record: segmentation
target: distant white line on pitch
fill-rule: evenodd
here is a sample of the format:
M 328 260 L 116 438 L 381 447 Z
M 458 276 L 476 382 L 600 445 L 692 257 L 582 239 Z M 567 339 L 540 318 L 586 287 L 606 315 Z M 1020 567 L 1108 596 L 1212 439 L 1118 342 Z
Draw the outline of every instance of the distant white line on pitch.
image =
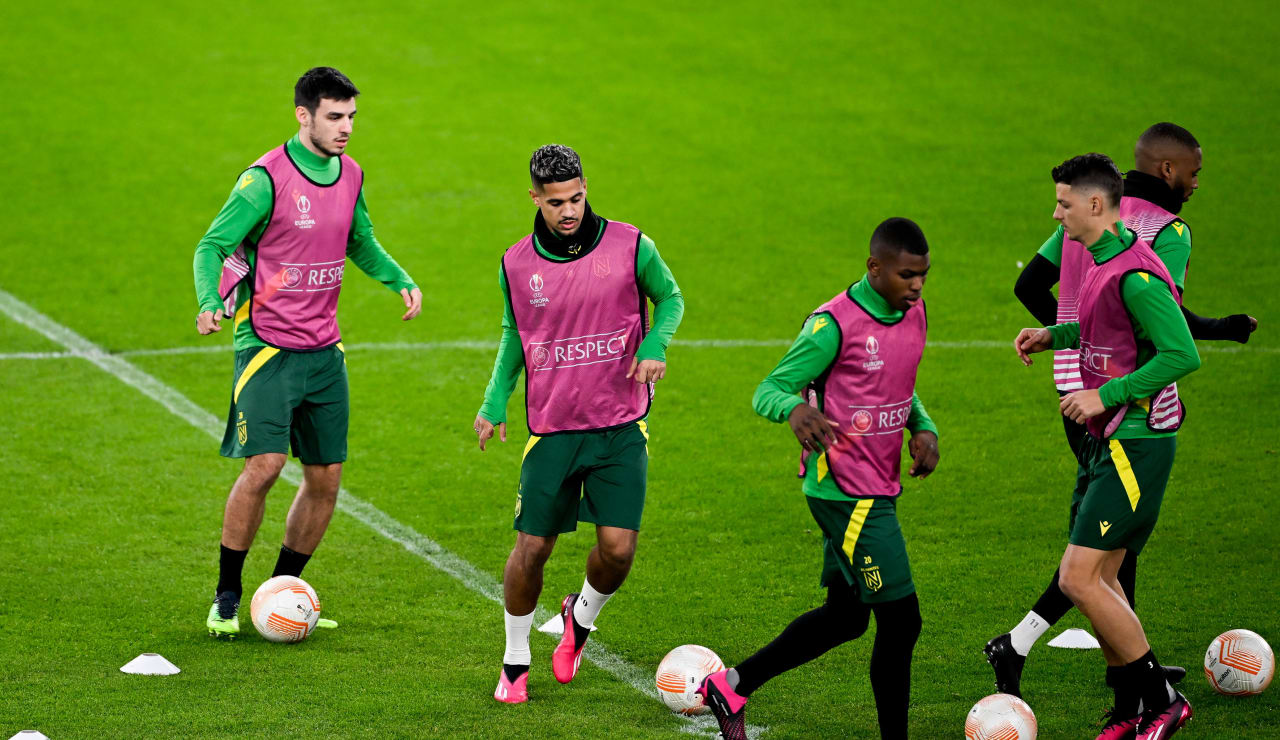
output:
M 176 390 L 116 354 L 108 353 L 71 329 L 56 322 L 6 291 L 0 288 L 0 312 L 69 350 L 60 356 L 86 359 L 158 403 L 189 424 L 216 440 L 222 440 L 225 423 Z M 421 533 L 391 517 L 370 503 L 341 488 L 336 508 L 462 583 L 466 588 L 498 604 L 503 604 L 502 586 L 495 578 Z M 652 674 L 615 654 L 597 640 L 586 644 L 583 655 L 587 660 L 639 692 L 657 701 L 658 697 Z M 714 717 L 705 716 L 685 718 L 681 731 L 711 735 L 716 727 Z M 280 476 L 294 485 L 302 485 L 302 470 L 296 462 L 288 461 Z M 544 622 L 555 613 L 539 605 L 535 611 L 535 621 Z M 767 731 L 767 727 L 749 726 L 750 736 L 757 737 Z
M 353 343 L 345 345 L 347 351 L 415 351 L 468 350 L 495 351 L 498 343 L 488 340 L 463 339 L 432 342 L 405 342 Z M 169 356 L 228 353 L 232 350 L 226 343 L 196 345 L 165 348 L 124 350 L 114 353 L 95 348 L 101 354 L 120 357 Z M 720 348 L 789 347 L 793 340 L 783 339 L 673 339 L 672 345 L 681 348 Z M 929 349 L 1009 349 L 1012 353 L 1012 340 L 934 340 L 927 343 Z M 1254 352 L 1268 354 L 1280 353 L 1280 347 L 1252 347 L 1237 345 L 1198 343 L 1197 348 L 1202 353 L 1233 354 Z M 39 360 L 81 357 L 83 353 L 76 351 L 65 352 L 26 352 L 0 353 L 0 360 Z

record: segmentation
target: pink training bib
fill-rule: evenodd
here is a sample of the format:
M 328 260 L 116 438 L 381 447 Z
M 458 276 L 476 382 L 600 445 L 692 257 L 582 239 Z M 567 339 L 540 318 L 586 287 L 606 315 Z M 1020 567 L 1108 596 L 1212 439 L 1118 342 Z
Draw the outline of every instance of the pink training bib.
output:
M 219 293 L 229 300 L 235 290 L 252 288 L 248 315 L 255 334 L 267 344 L 288 350 L 307 351 L 335 345 L 341 339 L 336 315 L 354 209 L 362 187 L 363 172 L 353 159 L 341 154 L 341 174 L 331 186 L 320 185 L 307 178 L 290 158 L 284 145 L 264 155 L 252 166 L 264 168 L 273 183 L 274 197 L 271 217 L 257 245 L 243 244 L 224 262 Z M 247 257 L 248 250 L 256 250 L 256 260 L 251 268 Z
M 641 384 L 625 376 L 647 329 L 647 302 L 637 283 L 636 262 L 640 231 L 630 224 L 609 221 L 599 244 L 585 256 L 568 262 L 553 261 L 538 254 L 531 234 L 512 246 L 503 256 L 502 263 L 524 356 L 528 426 L 532 434 L 541 436 L 559 432 L 609 429 L 640 420 L 649 412 L 652 391 L 651 384 Z
M 901 492 L 900 467 L 904 431 L 910 414 L 917 371 L 926 342 L 927 318 L 924 302 L 907 310 L 903 318 L 895 324 L 880 323 L 843 291 L 813 313 L 828 312 L 835 318 L 841 332 L 841 347 L 825 378 L 814 388 L 823 394 L 824 415 L 840 424 L 841 443 L 817 457 L 819 481 L 829 473 L 841 491 L 851 496 L 896 496 Z

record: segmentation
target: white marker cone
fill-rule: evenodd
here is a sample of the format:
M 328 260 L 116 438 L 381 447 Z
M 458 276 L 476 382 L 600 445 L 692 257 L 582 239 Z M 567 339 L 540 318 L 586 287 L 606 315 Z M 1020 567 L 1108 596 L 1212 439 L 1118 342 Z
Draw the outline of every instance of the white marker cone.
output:
M 538 628 L 538 631 L 549 634 L 556 635 L 562 635 L 564 630 L 563 620 L 561 615 L 558 613 L 549 620 Z M 597 630 L 596 626 L 592 625 L 590 629 L 593 632 Z
M 11 737 L 10 740 L 50 740 L 43 734 L 36 730 L 23 730 Z
M 1062 632 L 1047 644 L 1052 647 L 1075 649 L 1100 649 L 1100 645 L 1094 636 L 1082 629 L 1070 628 Z
M 146 675 L 172 675 L 180 672 L 179 668 L 159 654 L 153 653 L 143 653 L 119 669 L 123 672 L 131 674 Z

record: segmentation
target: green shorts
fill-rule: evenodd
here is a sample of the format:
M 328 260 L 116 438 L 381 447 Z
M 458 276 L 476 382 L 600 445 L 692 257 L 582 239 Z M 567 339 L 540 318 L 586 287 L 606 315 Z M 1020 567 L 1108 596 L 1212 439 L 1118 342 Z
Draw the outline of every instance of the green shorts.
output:
M 340 344 L 314 352 L 295 352 L 269 347 L 255 347 L 236 352 L 232 399 L 221 451 L 222 456 L 237 458 L 266 453 L 288 453 L 291 445 L 293 454 L 304 464 L 326 464 L 344 462 L 347 456 L 349 397 L 344 351 Z
M 1072 502 L 1072 523 L 1069 542 L 1074 545 L 1109 551 L 1123 548 L 1139 554 L 1156 525 L 1176 449 L 1176 437 L 1102 440 L 1089 436 L 1084 440 L 1083 449 L 1087 464 L 1084 476 L 1078 484 Z
M 608 431 L 558 434 L 543 437 L 531 436 L 525 448 L 515 509 L 514 529 L 531 535 L 547 537 L 575 530 L 578 521 L 639 531 L 646 491 L 648 454 L 647 449 L 647 422 L 641 421 Z
M 820 583 L 824 587 L 832 584 L 836 578 L 842 578 L 849 586 L 857 586 L 862 603 L 878 603 L 898 600 L 915 592 L 904 540 L 896 514 L 896 498 L 880 497 L 851 498 L 837 501 L 806 496 L 811 513 L 824 533 L 823 566 Z

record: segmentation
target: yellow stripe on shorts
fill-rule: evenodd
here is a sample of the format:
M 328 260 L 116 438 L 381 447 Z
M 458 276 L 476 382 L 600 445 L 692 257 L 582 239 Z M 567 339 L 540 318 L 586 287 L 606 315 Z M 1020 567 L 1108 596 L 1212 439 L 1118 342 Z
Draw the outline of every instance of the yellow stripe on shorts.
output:
M 338 342 L 336 345 L 337 349 L 342 353 L 343 357 L 344 366 L 346 365 L 346 361 L 345 350 L 344 346 L 342 342 Z
M 861 499 L 855 506 L 844 536 L 843 551 L 846 555 L 848 561 L 852 563 L 856 544 L 873 503 L 872 499 Z
M 536 443 L 542 438 L 531 434 L 522 455 L 522 463 Z
M 250 378 L 264 365 L 273 357 L 279 353 L 279 349 L 272 347 L 265 347 L 252 358 L 238 380 L 233 393 L 233 403 L 238 401 L 238 397 Z
M 1141 493 L 1130 462 L 1119 440 L 1111 439 L 1110 444 L 1111 456 L 1119 477 L 1126 491 L 1132 510 L 1136 512 Z

